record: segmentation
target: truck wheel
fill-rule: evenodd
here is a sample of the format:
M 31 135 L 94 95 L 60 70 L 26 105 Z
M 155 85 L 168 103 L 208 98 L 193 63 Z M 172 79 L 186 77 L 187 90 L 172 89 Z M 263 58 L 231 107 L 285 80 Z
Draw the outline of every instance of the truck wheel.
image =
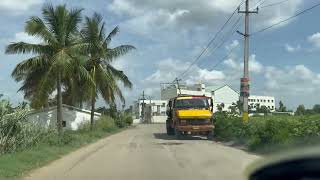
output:
M 170 125 L 170 121 L 167 120 L 166 123 L 166 127 L 167 135 L 174 135 L 174 130 Z
M 174 132 L 176 139 L 181 139 L 182 135 L 182 134 L 178 129 L 174 129 Z
M 174 135 L 174 131 L 173 128 L 169 127 L 166 128 L 167 134 L 168 135 Z
M 207 137 L 208 140 L 213 140 L 214 135 L 213 131 L 209 131 L 211 132 L 208 132 Z

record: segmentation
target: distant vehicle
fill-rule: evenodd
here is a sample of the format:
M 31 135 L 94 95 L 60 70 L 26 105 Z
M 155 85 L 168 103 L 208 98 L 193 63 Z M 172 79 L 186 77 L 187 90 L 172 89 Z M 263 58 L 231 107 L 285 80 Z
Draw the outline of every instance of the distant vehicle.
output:
M 178 95 L 180 96 L 170 99 L 168 103 L 166 112 L 168 117 L 166 121 L 166 127 L 168 135 L 174 135 L 178 138 L 185 135 L 202 135 L 207 136 L 208 140 L 213 138 L 213 128 L 214 130 L 213 121 L 213 102 L 212 98 L 204 96 Z

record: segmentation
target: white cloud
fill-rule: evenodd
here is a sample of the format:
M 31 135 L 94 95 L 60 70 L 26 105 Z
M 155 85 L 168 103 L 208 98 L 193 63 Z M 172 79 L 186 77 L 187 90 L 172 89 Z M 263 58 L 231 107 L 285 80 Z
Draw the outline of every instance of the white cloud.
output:
M 249 71 L 253 73 L 257 73 L 258 74 L 263 72 L 264 68 L 264 67 L 260 62 L 256 60 L 256 56 L 255 54 L 251 54 L 249 58 Z M 232 69 L 237 70 L 240 72 L 242 71 L 239 71 L 243 69 L 243 60 L 239 59 L 241 61 L 237 62 L 231 58 L 229 58 L 223 62 L 226 66 Z
M 237 63 L 231 58 L 228 59 L 223 62 L 226 66 L 231 68 L 234 69 L 238 69 L 240 67 L 238 63 Z
M 15 42 L 19 42 L 23 41 L 21 42 L 32 43 L 38 43 L 42 41 L 38 38 L 34 36 L 31 36 L 27 34 L 24 32 L 19 32 L 17 33 L 16 33 L 14 38 L 10 41 Z
M 122 23 L 125 25 L 127 24 L 134 25 L 131 29 L 137 28 L 134 32 L 143 33 L 157 33 L 156 29 L 160 27 L 171 29 L 172 28 L 178 30 L 193 29 L 203 27 L 211 32 L 218 29 L 232 12 L 240 3 L 240 0 L 200 0 L 196 1 L 192 0 L 177 1 L 167 0 L 156 1 L 144 0 L 114 0 L 109 4 L 108 9 L 118 15 L 126 17 L 126 20 Z M 259 15 L 252 15 L 255 23 L 253 24 L 254 28 L 259 28 L 267 26 L 291 16 L 297 12 L 299 7 L 301 7 L 303 0 L 294 0 L 286 2 L 285 11 L 283 10 L 283 6 L 276 6 L 267 10 L 261 9 Z M 252 9 L 258 0 L 251 2 Z M 278 2 L 278 0 L 269 0 L 268 3 Z M 174 21 L 174 23 L 169 23 Z
M 318 32 L 312 35 L 307 38 L 308 42 L 310 42 L 313 46 L 315 48 L 320 48 L 320 33 Z
M 285 44 L 285 47 L 286 51 L 291 53 L 299 51 L 301 48 L 301 46 L 300 45 L 294 46 L 293 46 L 289 44 Z
M 253 54 L 249 57 L 249 71 L 250 71 L 254 73 L 260 73 L 262 72 L 264 67 L 263 66 L 260 62 L 256 60 L 256 56 L 257 55 Z
M 276 68 L 271 66 L 266 68 L 265 74 L 266 82 L 266 88 L 270 91 L 277 93 L 282 94 L 301 95 L 301 93 L 306 94 L 311 94 L 316 92 L 320 90 L 320 74 L 312 71 L 304 65 L 297 65 L 293 67 L 287 67 L 283 69 Z
M 144 80 L 144 82 L 149 84 L 150 85 L 154 85 L 156 89 L 157 88 L 159 87 L 159 83 L 164 82 L 171 82 L 175 79 L 174 78 L 178 76 L 188 68 L 190 64 L 189 62 L 184 62 L 179 60 L 175 60 L 171 58 L 170 58 L 163 60 L 156 64 L 156 71 L 154 72 Z M 221 71 L 213 70 L 202 69 L 195 65 L 185 74 L 184 73 L 183 80 L 189 84 L 201 82 L 212 84 L 216 82 L 220 82 L 226 78 L 225 74 Z
M 237 40 L 233 40 L 231 44 L 227 45 L 226 44 L 226 49 L 229 50 L 231 50 L 239 46 L 239 41 Z
M 10 11 L 10 14 L 14 14 L 29 10 L 32 6 L 37 5 L 43 3 L 43 0 L 1 0 L 0 3 L 0 10 L 9 11 Z

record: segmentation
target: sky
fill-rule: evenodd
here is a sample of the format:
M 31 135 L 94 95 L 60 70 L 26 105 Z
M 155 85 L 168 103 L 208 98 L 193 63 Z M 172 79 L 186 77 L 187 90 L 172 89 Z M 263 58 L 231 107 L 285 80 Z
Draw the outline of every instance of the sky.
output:
M 120 27 L 120 33 L 112 40 L 112 46 L 123 44 L 133 44 L 137 49 L 117 59 L 113 65 L 127 74 L 134 85 L 132 89 L 123 89 L 126 99 L 126 106 L 141 96 L 143 89 L 148 96 L 159 99 L 160 83 L 171 82 L 188 68 L 190 69 L 180 79 L 189 84 L 202 82 L 208 85 L 222 85 L 227 84 L 236 89 L 240 88 L 240 78 L 243 72 L 243 37 L 236 33 L 229 33 L 237 19 L 241 18 L 235 30 L 244 31 L 242 14 L 236 13 L 214 42 L 198 61 L 189 67 L 194 60 L 201 52 L 240 3 L 242 0 L 163 0 L 159 1 L 149 0 L 54 0 L 0 0 L 0 92 L 8 99 L 15 103 L 23 101 L 23 94 L 18 92 L 20 84 L 14 81 L 10 76 L 13 69 L 18 63 L 33 55 L 6 55 L 4 51 L 6 46 L 12 42 L 23 41 L 33 43 L 40 42 L 37 38 L 24 33 L 25 22 L 32 16 L 41 16 L 41 9 L 45 3 L 52 3 L 53 5 L 66 4 L 68 8 L 84 8 L 83 15 L 90 16 L 95 12 L 101 13 L 107 25 L 105 30 L 110 31 L 116 26 Z M 250 36 L 250 51 L 249 66 L 251 86 L 251 94 L 275 96 L 277 102 L 282 101 L 290 109 L 294 109 L 300 104 L 310 107 L 320 102 L 320 24 L 318 20 L 320 12 L 318 7 L 292 20 L 263 32 Z M 250 0 L 250 10 L 259 6 L 259 14 L 250 14 L 250 32 L 255 32 L 289 17 L 319 2 L 315 0 L 289 0 L 283 3 L 272 6 L 267 6 L 283 0 Z M 103 101 L 98 101 L 100 106 L 104 105 Z

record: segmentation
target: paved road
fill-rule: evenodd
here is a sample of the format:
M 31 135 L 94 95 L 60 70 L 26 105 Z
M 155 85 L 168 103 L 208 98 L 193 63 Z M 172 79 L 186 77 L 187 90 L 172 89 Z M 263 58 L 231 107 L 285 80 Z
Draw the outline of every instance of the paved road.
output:
M 170 137 L 165 134 L 165 125 L 161 124 L 155 124 L 151 125 L 139 125 L 136 127 L 111 136 L 87 147 L 83 148 L 60 159 L 52 163 L 47 166 L 34 171 L 24 179 L 31 180 L 84 180 L 141 180 L 199 180 L 238 180 L 242 178 L 245 167 L 257 157 L 235 148 L 228 147 L 214 142 L 198 138 L 191 138 L 180 140 L 176 140 Z

